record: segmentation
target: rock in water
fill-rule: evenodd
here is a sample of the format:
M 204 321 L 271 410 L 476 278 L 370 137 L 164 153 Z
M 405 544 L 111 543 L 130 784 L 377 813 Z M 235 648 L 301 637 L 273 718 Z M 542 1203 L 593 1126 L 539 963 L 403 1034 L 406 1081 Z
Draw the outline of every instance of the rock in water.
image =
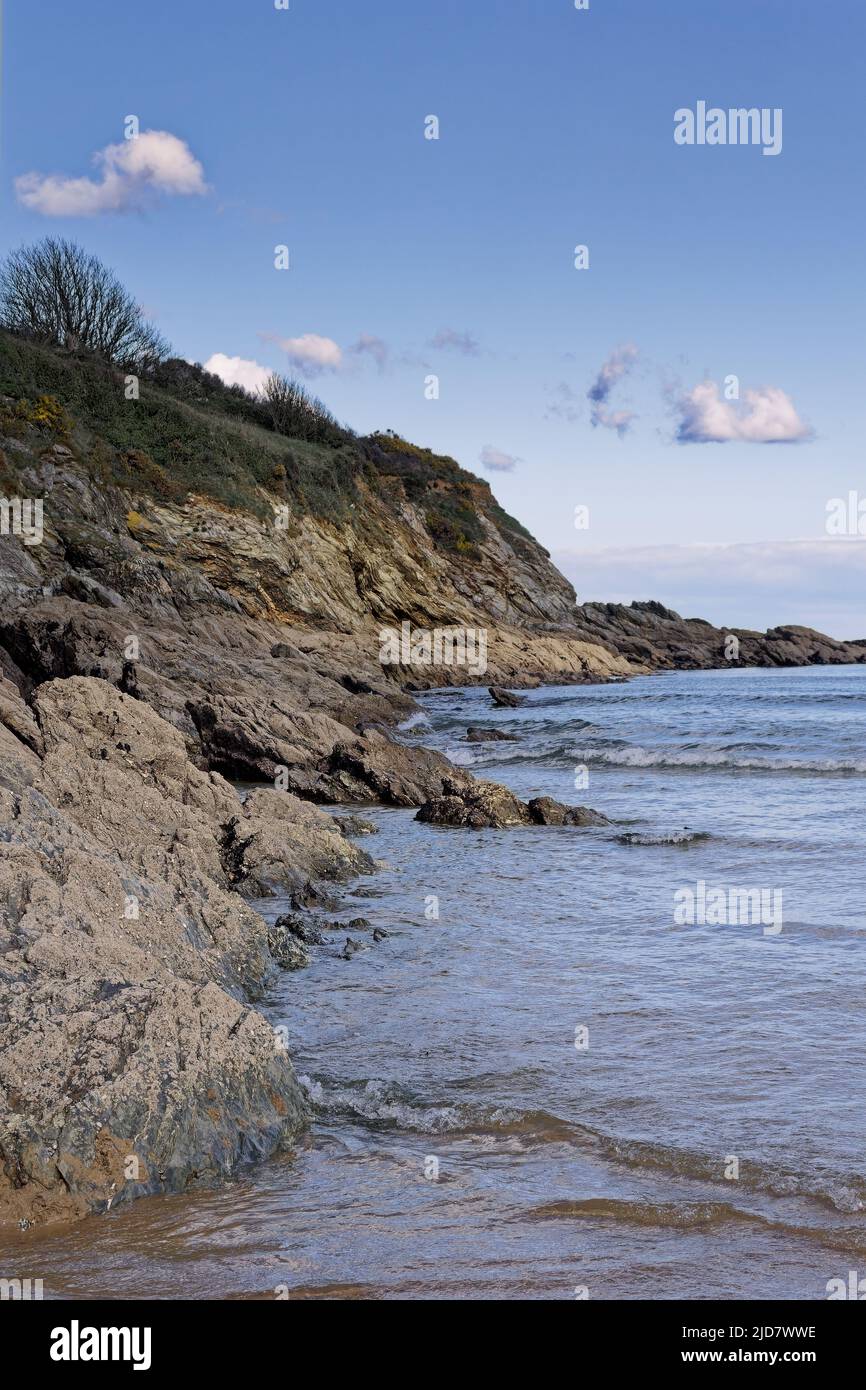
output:
M 305 944 L 293 930 L 287 918 L 283 917 L 268 927 L 268 945 L 274 960 L 283 969 L 291 971 L 303 968 L 309 965 L 311 958 Z
M 445 794 L 426 803 L 417 811 L 416 820 L 427 823 L 475 828 L 496 828 L 527 823 L 529 819 L 525 804 L 506 788 L 490 781 L 477 781 L 468 786 L 447 780 L 444 788 Z
M 469 785 L 446 782 L 445 795 L 424 804 L 416 814 L 416 820 L 427 823 L 481 829 L 533 824 L 586 826 L 610 823 L 602 814 L 585 807 L 571 807 L 546 797 L 534 799 L 526 804 L 505 787 L 492 782 L 477 780 Z
M 350 814 L 333 818 L 341 834 L 348 838 L 359 837 L 378 833 L 378 827 L 375 823 L 356 815 Z
M 546 825 L 597 826 L 610 824 L 609 819 L 602 814 L 588 807 L 564 805 L 548 797 L 532 798 L 528 803 L 529 814 L 533 822 Z
M 279 917 L 274 924 L 275 928 L 282 932 L 290 934 L 296 940 L 305 945 L 323 945 L 325 940 L 319 919 L 309 918 L 299 913 L 289 913 Z
M 502 707 L 516 708 L 525 703 L 525 697 L 519 696 L 498 686 L 490 686 L 488 689 L 495 705 Z
M 502 742 L 506 741 L 510 742 L 519 741 L 518 736 L 497 730 L 475 727 L 468 727 L 466 736 L 466 740 L 471 743 Z

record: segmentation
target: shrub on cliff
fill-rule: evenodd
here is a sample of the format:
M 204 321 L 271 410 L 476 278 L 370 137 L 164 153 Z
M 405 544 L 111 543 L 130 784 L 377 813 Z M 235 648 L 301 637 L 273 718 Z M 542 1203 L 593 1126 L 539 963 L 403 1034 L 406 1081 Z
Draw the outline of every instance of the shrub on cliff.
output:
M 74 242 L 48 236 L 30 246 L 21 247 L 9 254 L 0 266 L 0 324 L 13 332 L 76 352 L 92 352 L 121 367 L 148 372 L 168 353 L 168 344 L 144 318 L 143 311 L 109 268 Z
M 262 389 L 262 398 L 275 431 L 288 437 L 305 439 L 316 443 L 341 444 L 348 433 L 339 427 L 335 418 L 318 397 L 311 396 L 301 384 L 278 373 L 271 373 Z

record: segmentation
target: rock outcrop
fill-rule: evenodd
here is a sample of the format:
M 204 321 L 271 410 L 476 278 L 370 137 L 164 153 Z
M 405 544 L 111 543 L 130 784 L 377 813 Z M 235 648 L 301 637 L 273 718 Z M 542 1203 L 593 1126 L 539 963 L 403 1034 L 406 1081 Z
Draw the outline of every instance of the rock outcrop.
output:
M 486 828 L 501 829 L 515 826 L 540 825 L 594 826 L 609 824 L 607 818 L 589 808 L 568 806 L 547 797 L 535 798 L 525 803 L 505 787 L 489 781 L 475 780 L 469 783 L 446 778 L 442 795 L 434 798 L 422 805 L 415 816 L 417 821 L 435 825 L 482 829 Z
M 261 893 L 273 884 L 344 878 L 369 869 L 370 862 L 323 812 L 275 790 L 255 792 L 244 805 L 220 775 L 193 766 L 180 733 L 145 705 L 99 679 L 73 677 L 40 685 L 29 708 L 5 680 L 0 687 L 0 1118 L 0 1218 L 26 1224 L 84 1214 L 145 1193 L 174 1191 L 217 1179 L 289 1142 L 306 1120 L 306 1104 L 280 1040 L 250 1002 L 262 997 L 279 959 L 262 918 L 234 889 L 239 881 Z
M 609 651 L 654 670 L 688 670 L 738 667 L 770 667 L 866 663 L 866 641 L 842 642 L 803 626 L 780 626 L 763 633 L 734 627 L 720 629 L 701 619 L 685 619 L 656 601 L 627 604 L 588 603 L 574 609 L 574 627 L 586 641 L 599 643 Z

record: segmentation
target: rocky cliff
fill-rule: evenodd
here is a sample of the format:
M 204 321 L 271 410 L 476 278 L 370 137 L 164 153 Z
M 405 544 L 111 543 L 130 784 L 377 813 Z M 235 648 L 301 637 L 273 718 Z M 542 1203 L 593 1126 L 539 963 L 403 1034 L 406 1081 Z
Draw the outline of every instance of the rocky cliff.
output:
M 765 633 L 733 627 L 721 630 L 699 618 L 686 619 L 652 600 L 624 605 L 605 603 L 586 604 L 574 610 L 573 623 L 583 640 L 600 643 L 609 651 L 654 670 L 697 670 L 723 666 L 768 667 L 866 663 L 866 641 L 842 642 L 803 626 L 789 625 L 772 628 Z
M 389 731 L 413 709 L 412 688 L 481 679 L 507 685 L 616 679 L 659 668 L 721 665 L 725 634 L 652 605 L 575 605 L 574 592 L 537 543 L 498 507 L 485 482 L 391 434 L 362 440 L 336 427 L 323 439 L 289 439 L 270 427 L 258 404 L 184 363 L 167 364 L 155 380 L 134 385 L 105 365 L 0 335 L 0 597 L 0 1221 L 43 1222 L 216 1178 L 291 1141 L 305 1121 L 305 1102 L 280 1041 L 255 1007 L 288 954 L 247 901 L 281 886 L 303 903 L 327 884 L 373 869 L 372 861 L 315 802 L 429 806 L 424 819 L 459 824 L 588 824 L 591 811 L 520 803 L 479 784 L 435 753 L 405 746 Z M 410 628 L 467 627 L 486 634 L 486 666 L 381 663 L 381 630 Z M 863 661 L 866 649 L 793 628 L 741 636 L 740 662 Z M 262 784 L 243 803 L 226 778 Z
M 416 806 L 473 782 L 436 754 L 404 747 L 387 731 L 414 706 L 403 685 L 445 678 L 427 665 L 409 671 L 379 664 L 381 625 L 483 624 L 491 629 L 492 669 L 504 679 L 553 674 L 586 680 L 627 673 L 628 662 L 572 633 L 550 634 L 566 622 L 573 595 L 540 548 L 498 509 L 484 483 L 389 436 L 328 447 L 283 439 L 254 419 L 233 417 L 231 396 L 193 372 L 181 398 L 151 382 L 136 401 L 125 401 L 125 380 L 99 364 L 0 336 L 0 491 L 5 499 L 0 554 L 0 1220 L 30 1224 L 82 1215 L 135 1197 L 212 1181 L 294 1140 L 307 1109 L 281 1040 L 255 1008 L 279 968 L 304 962 L 290 924 L 271 934 L 249 900 L 280 888 L 305 904 L 326 886 L 372 869 L 372 861 L 315 802 L 381 801 Z M 224 777 L 262 783 L 243 802 Z M 220 407 L 194 393 L 216 390 Z

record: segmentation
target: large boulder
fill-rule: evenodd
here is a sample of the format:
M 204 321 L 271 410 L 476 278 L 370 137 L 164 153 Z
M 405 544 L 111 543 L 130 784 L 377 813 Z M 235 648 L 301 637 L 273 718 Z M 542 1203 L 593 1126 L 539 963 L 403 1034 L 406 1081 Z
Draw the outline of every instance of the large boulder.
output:
M 177 1191 L 233 1173 L 241 1162 L 269 1154 L 292 1138 L 306 1121 L 306 1102 L 280 1038 L 249 1002 L 262 994 L 275 969 L 264 920 L 234 891 L 223 863 L 227 827 L 239 812 L 238 798 L 222 777 L 191 765 L 181 735 L 146 706 L 97 679 L 75 677 L 38 688 L 32 712 L 4 688 L 0 729 L 0 959 L 0 1220 L 28 1224 L 100 1210 L 144 1193 Z M 277 864 L 275 824 L 285 827 L 285 853 L 293 874 L 313 876 L 354 850 L 335 827 L 309 823 L 295 834 L 279 794 L 271 791 L 275 814 L 254 803 L 253 835 L 269 845 L 254 871 Z
M 337 821 L 325 812 L 287 792 L 265 788 L 253 790 L 245 797 L 242 808 L 231 816 L 225 829 L 222 854 L 231 882 L 249 896 L 268 896 L 278 888 L 301 889 L 311 879 L 343 882 L 360 874 L 373 873 L 373 860 L 342 833 Z

